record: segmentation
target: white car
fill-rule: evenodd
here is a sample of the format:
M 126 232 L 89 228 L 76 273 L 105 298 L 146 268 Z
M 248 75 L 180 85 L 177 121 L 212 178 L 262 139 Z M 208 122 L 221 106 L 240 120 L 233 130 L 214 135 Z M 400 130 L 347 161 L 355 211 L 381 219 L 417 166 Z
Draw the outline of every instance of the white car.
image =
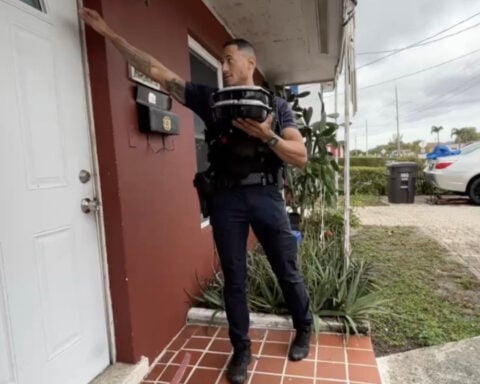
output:
M 475 142 L 461 149 L 461 153 L 456 155 L 441 157 L 434 160 L 429 160 L 424 170 L 424 174 L 426 181 L 443 190 L 452 191 L 468 195 L 471 200 L 474 204 L 480 205 L 480 142 Z

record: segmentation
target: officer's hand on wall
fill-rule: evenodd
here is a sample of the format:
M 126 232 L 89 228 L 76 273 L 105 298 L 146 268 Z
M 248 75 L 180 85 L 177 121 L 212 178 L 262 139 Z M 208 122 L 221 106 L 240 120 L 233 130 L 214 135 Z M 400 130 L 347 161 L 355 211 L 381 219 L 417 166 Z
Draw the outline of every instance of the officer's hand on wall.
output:
M 84 7 L 80 9 L 79 14 L 82 20 L 100 34 L 104 36 L 110 31 L 110 29 L 107 24 L 103 19 L 98 13 L 97 11 Z
M 264 122 L 260 123 L 254 120 L 250 119 L 237 119 L 233 121 L 233 125 L 238 128 L 245 132 L 249 135 L 253 137 L 257 138 L 264 142 L 265 142 L 274 136 L 274 131 L 273 133 L 272 126 L 273 116 L 270 114 Z

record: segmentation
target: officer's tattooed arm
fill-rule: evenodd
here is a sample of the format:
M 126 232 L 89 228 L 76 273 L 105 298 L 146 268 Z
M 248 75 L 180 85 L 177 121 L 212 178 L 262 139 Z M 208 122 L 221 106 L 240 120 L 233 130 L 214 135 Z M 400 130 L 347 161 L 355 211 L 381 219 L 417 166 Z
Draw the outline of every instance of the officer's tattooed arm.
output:
M 126 60 L 138 70 L 160 83 L 176 100 L 183 104 L 185 103 L 185 82 L 182 78 L 166 67 L 152 56 L 131 45 L 128 41 L 114 32 L 96 11 L 83 7 L 80 11 L 80 15 L 84 22 L 89 25 L 100 34 L 112 42 Z

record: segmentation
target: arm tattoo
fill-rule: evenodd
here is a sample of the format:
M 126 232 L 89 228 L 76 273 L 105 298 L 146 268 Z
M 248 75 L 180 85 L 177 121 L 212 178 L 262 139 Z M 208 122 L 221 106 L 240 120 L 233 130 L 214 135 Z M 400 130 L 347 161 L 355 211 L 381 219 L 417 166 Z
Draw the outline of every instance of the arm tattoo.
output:
M 185 84 L 181 84 L 183 83 L 177 79 L 173 78 L 174 79 L 167 80 L 166 83 L 166 88 L 167 92 L 171 94 L 176 100 L 183 104 L 185 104 Z
M 115 47 L 118 49 L 128 62 L 138 70 L 148 76 L 151 76 L 152 63 L 151 62 L 151 56 L 139 50 L 132 46 L 123 39 L 121 38 L 116 38 L 112 40 Z

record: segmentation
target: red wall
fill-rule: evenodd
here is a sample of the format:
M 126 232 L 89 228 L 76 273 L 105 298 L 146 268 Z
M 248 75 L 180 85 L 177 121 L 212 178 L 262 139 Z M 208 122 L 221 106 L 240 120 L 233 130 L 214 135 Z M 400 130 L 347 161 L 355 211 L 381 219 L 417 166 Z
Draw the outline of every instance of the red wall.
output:
M 181 120 L 181 135 L 166 139 L 164 150 L 161 138 L 139 134 L 136 119 L 136 107 L 133 94 L 133 85 L 127 78 L 127 64 L 113 46 L 91 31 L 87 29 L 87 43 L 94 110 L 94 115 L 107 240 L 108 264 L 114 313 L 117 354 L 118 361 L 135 363 L 143 354 L 153 360 L 183 325 L 188 307 L 188 300 L 184 290 L 196 292 L 195 273 L 202 277 L 209 277 L 214 259 L 214 247 L 210 228 L 200 229 L 198 202 L 192 181 L 196 166 L 192 112 L 175 102 L 173 110 Z M 137 47 L 149 52 L 185 79 L 189 79 L 190 72 L 187 39 L 189 33 L 214 55 L 219 56 L 223 42 L 230 37 L 200 0 L 151 1 L 148 7 L 144 1 L 134 0 L 121 1 L 87 0 L 86 5 L 100 11 L 111 27 Z

